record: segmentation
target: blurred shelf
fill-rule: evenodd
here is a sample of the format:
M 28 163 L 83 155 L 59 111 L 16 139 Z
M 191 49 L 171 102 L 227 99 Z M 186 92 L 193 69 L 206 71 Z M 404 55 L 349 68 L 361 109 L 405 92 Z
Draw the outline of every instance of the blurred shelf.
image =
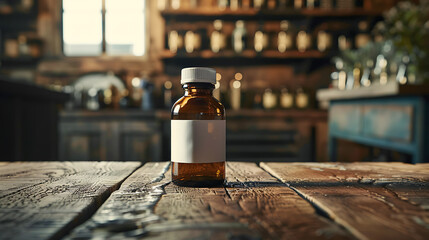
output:
M 212 19 L 216 18 L 229 19 L 260 19 L 261 17 L 265 19 L 274 19 L 294 17 L 356 17 L 377 16 L 381 16 L 383 11 L 381 10 L 367 10 L 362 8 L 350 9 L 333 9 L 329 10 L 323 9 L 303 9 L 299 10 L 293 9 L 281 9 L 283 10 L 275 9 L 271 10 L 267 9 L 262 10 L 250 9 L 233 10 L 229 9 L 222 10 L 215 8 L 201 8 L 198 9 L 165 10 L 161 12 L 162 16 L 167 19 L 173 18 L 178 21 L 186 21 L 191 18 L 200 19 Z
M 315 50 L 311 50 L 303 52 L 300 52 L 296 50 L 287 51 L 283 53 L 279 52 L 275 50 L 264 50 L 263 52 L 259 53 L 253 50 L 245 50 L 241 53 L 236 53 L 231 50 L 224 51 L 220 53 L 215 53 L 210 50 L 204 50 L 193 53 L 173 53 L 169 50 L 165 50 L 161 55 L 162 59 L 216 59 L 241 58 L 247 58 L 252 59 L 256 58 L 289 59 L 298 59 L 321 58 L 327 58 L 331 57 L 329 53 L 322 52 Z
M 330 63 L 329 59 L 333 54 L 332 52 L 328 53 L 324 53 L 314 50 L 304 52 L 294 51 L 288 51 L 283 53 L 273 50 L 268 50 L 258 53 L 252 50 L 246 50 L 239 54 L 238 54 L 231 50 L 220 53 L 214 53 L 210 50 L 205 50 L 190 54 L 184 53 L 175 54 L 167 50 L 161 54 L 161 58 L 165 65 L 165 72 L 169 75 L 179 75 L 181 68 L 193 66 L 209 67 L 234 66 L 253 66 L 276 65 L 280 65 L 289 64 L 293 67 L 295 72 L 300 73 L 308 72 L 327 65 Z
M 137 109 L 115 110 L 104 109 L 98 111 L 94 111 L 75 109 L 77 110 L 67 110 L 61 112 L 61 116 L 72 119 L 73 118 L 80 118 L 84 117 L 91 118 L 98 118 L 102 119 L 111 118 L 155 118 L 161 120 L 170 120 L 171 115 L 171 111 L 160 109 L 149 111 L 145 111 Z M 302 110 L 294 109 L 274 110 L 252 109 L 232 110 L 227 108 L 226 113 L 228 119 L 237 118 L 268 118 L 272 119 L 277 118 L 302 118 L 307 120 L 310 119 L 319 119 L 326 120 L 328 111 L 316 109 L 308 109 Z
M 5 67 L 35 67 L 40 60 L 42 58 L 38 57 L 35 57 L 26 56 L 22 57 L 15 57 L 17 58 L 6 57 L 0 58 L 0 68 Z

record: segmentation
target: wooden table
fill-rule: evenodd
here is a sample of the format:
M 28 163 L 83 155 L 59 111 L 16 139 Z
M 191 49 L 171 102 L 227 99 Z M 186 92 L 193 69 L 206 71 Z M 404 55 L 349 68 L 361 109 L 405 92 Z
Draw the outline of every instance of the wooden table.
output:
M 148 163 L 142 166 L 137 162 L 25 162 L 11 163 L 1 162 L 0 167 L 0 239 L 122 239 L 126 238 L 163 239 L 373 239 L 429 239 L 429 164 L 375 163 L 259 163 L 227 163 L 227 182 L 225 187 L 211 188 L 184 188 L 170 184 L 169 162 Z

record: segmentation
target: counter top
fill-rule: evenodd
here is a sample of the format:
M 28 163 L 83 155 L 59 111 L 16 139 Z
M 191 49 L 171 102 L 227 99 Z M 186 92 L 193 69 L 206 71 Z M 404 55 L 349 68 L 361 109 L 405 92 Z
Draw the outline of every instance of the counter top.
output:
M 170 110 L 161 110 L 145 111 L 137 109 L 130 109 L 128 110 L 106 110 L 94 111 L 84 110 L 62 111 L 60 114 L 61 118 L 66 119 L 88 118 L 93 119 L 111 119 L 124 118 L 147 119 L 151 119 L 170 120 Z M 262 110 L 258 109 L 240 110 L 231 110 L 227 109 L 226 114 L 227 118 L 301 118 L 322 119 L 326 120 L 327 116 L 327 111 L 323 110 L 306 109 L 306 110 L 287 109 L 283 110 Z
M 206 188 L 189 188 L 176 186 L 171 183 L 169 162 L 153 162 L 142 165 L 138 162 L 0 162 L 0 239 L 124 239 L 128 238 L 151 239 L 411 239 L 426 239 L 429 234 L 429 164 L 379 163 L 265 163 L 227 163 L 227 180 L 224 187 Z
M 371 98 L 392 96 L 399 95 L 403 96 L 410 95 L 429 95 L 429 84 L 421 85 L 401 85 L 395 82 L 384 85 L 372 85 L 369 87 L 362 87 L 355 89 L 348 90 L 330 89 L 322 89 L 317 91 L 317 99 L 320 101 L 327 101 L 345 99 Z

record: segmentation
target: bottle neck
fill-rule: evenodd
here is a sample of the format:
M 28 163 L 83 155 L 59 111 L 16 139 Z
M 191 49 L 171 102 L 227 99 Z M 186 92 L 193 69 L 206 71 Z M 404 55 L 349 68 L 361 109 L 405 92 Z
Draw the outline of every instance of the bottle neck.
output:
M 214 90 L 214 85 L 210 83 L 185 83 L 183 86 L 183 87 L 185 91 L 185 96 L 212 96 L 213 88 Z

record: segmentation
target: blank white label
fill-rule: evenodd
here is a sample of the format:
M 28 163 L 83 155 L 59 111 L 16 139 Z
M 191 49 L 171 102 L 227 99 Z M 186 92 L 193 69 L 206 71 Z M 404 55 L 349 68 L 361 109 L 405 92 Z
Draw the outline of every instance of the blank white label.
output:
M 171 162 L 188 163 L 202 163 L 223 162 L 226 158 L 225 142 L 226 138 L 226 120 L 171 120 Z

